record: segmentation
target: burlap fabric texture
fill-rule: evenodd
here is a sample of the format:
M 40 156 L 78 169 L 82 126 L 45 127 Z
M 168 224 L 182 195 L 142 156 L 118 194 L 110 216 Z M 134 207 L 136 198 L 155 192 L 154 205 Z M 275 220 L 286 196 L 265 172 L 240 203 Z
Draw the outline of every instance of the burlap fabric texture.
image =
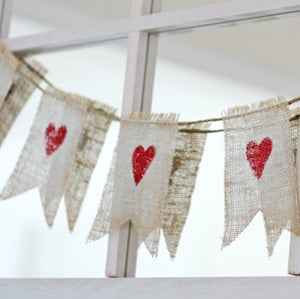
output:
M 225 230 L 223 240 L 223 247 L 230 245 L 250 223 L 255 215 L 260 211 L 263 213 L 267 238 L 267 247 L 269 255 L 272 255 L 274 247 L 283 229 L 287 229 L 298 235 L 300 234 L 299 217 L 299 204 L 297 196 L 296 169 L 291 135 L 290 112 L 283 98 L 269 100 L 252 106 L 231 108 L 226 114 L 224 119 L 225 141 Z
M 196 131 L 209 129 L 209 123 L 177 126 L 173 125 L 174 117 L 168 120 L 171 124 L 165 124 L 166 117 L 162 116 L 161 121 L 158 115 L 145 115 L 140 120 L 135 114 L 129 123 L 126 119 L 121 125 L 120 140 L 109 173 L 98 212 L 88 240 L 96 240 L 110 232 L 119 225 L 129 220 L 133 221 L 134 228 L 139 232 L 140 241 L 144 241 L 147 248 L 153 257 L 157 255 L 161 229 L 163 231 L 171 258 L 175 258 L 181 234 L 187 218 L 190 206 L 191 198 L 194 188 L 199 165 L 206 141 L 206 134 L 200 134 Z M 143 177 L 144 184 L 139 187 L 133 185 L 132 163 L 131 158 L 135 147 L 139 144 L 146 144 L 145 149 L 152 144 L 158 144 L 163 143 L 162 149 L 167 151 L 164 155 L 168 155 L 168 159 L 150 166 L 157 167 Z M 154 137 L 160 135 L 164 126 L 172 138 L 172 143 L 167 143 L 165 137 Z M 126 167 L 117 168 L 117 156 L 121 150 L 120 164 L 127 158 Z M 159 186 L 163 184 L 163 192 L 160 191 L 160 198 L 151 191 Z M 130 185 L 132 189 L 128 194 L 126 188 L 121 184 Z M 151 122 L 152 117 L 158 121 L 155 127 Z M 155 219 L 151 228 L 147 227 L 152 220 L 148 219 Z M 166 177 L 159 177 L 157 173 L 165 173 Z M 152 176 L 155 176 L 162 181 L 153 181 Z M 113 210 L 113 201 L 118 212 Z M 130 196 L 123 202 L 125 194 Z M 112 217 L 113 212 L 120 220 L 116 221 L 116 216 Z M 161 167 L 165 167 L 166 171 L 161 172 Z M 172 148 L 164 148 L 168 144 Z M 148 129 L 151 124 L 153 131 Z M 136 187 L 141 189 L 137 193 Z M 144 230 L 148 233 L 140 234 Z M 134 219 L 139 217 L 138 222 Z M 141 225 L 146 228 L 141 229 Z M 165 181 L 168 176 L 169 180 Z M 132 127 L 136 127 L 133 131 Z
M 16 167 L 2 193 L 2 200 L 14 196 L 33 188 L 38 187 L 40 194 L 45 215 L 48 225 L 52 226 L 62 196 L 66 194 L 66 203 L 68 211 L 69 225 L 71 230 L 78 216 L 88 183 L 102 145 L 105 134 L 113 115 L 113 109 L 109 107 L 74 94 L 65 93 L 53 88 L 48 88 L 44 93 L 27 141 L 24 147 Z M 99 127 L 100 131 L 95 132 Z
M 0 106 L 1 108 L 2 104 L 6 97 L 13 82 L 15 75 L 16 70 L 19 64 L 19 63 L 18 59 L 11 54 L 1 43 L 0 45 L 0 69 L 1 73 L 0 80 Z
M 162 202 L 167 197 L 169 181 L 176 144 L 176 138 L 178 130 L 177 125 L 177 114 L 160 114 L 136 113 L 125 117 L 121 121 L 119 139 L 114 160 L 107 181 L 100 206 L 93 226 L 89 236 L 90 240 L 98 239 L 122 224 L 130 220 L 138 233 L 140 242 L 144 241 L 152 233 L 162 226 Z
M 22 63 L 0 44 L 0 66 L 1 70 L 0 89 L 0 146 L 4 140 L 17 117 L 41 80 L 41 77 L 46 73 L 46 69 L 41 64 L 36 61 L 27 61 L 32 67 L 32 69 Z
M 196 179 L 206 142 L 207 134 L 197 132 L 197 130 L 205 130 L 209 129 L 210 123 L 198 123 L 200 124 L 182 125 L 178 126 L 179 131 L 177 136 L 175 154 L 170 178 L 168 195 L 163 204 L 163 223 L 162 227 L 167 247 L 171 258 L 175 258 L 181 235 L 186 222 L 190 207 L 192 195 L 195 187 Z
M 65 193 L 64 194 L 65 204 L 67 211 L 69 229 L 72 231 L 77 220 L 89 183 L 103 146 L 107 132 L 115 115 L 116 109 L 108 105 L 97 102 L 91 102 L 88 108 L 77 149 L 75 160 L 73 161 Z

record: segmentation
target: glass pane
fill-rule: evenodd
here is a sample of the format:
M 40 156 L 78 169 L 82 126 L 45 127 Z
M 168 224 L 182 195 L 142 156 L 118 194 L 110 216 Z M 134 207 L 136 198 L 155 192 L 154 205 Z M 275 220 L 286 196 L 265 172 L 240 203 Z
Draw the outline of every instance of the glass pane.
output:
M 56 0 L 14 0 L 12 24 L 10 36 L 18 36 L 46 31 L 57 28 L 61 28 L 76 27 L 89 24 L 93 24 L 96 22 L 103 22 L 119 18 L 129 17 L 130 15 L 131 0 L 121 0 L 123 1 L 113 0 L 108 1 L 102 0 L 62 0 L 64 1 Z M 26 27 L 21 25 L 25 23 Z
M 1 250 L 0 263 L 0 277 L 104 277 L 108 237 L 86 244 L 87 237 L 92 225 L 101 199 L 102 191 L 110 165 L 113 150 L 116 144 L 120 124 L 113 122 L 106 138 L 104 146 L 95 170 L 78 220 L 73 233 L 69 234 L 66 218 L 65 206 L 62 201 L 52 229 L 48 229 L 44 217 L 38 189 L 31 190 L 14 198 L 2 202 L 0 213 L 1 224 L 0 233 Z M 47 79 L 57 87 L 69 92 L 77 93 L 116 107 L 120 114 L 124 80 L 127 51 L 127 40 L 118 43 L 101 45 L 88 48 L 64 51 L 34 57 L 48 69 Z M 0 163 L 2 171 L 0 177 L 0 189 L 2 190 L 16 163 L 28 135 L 42 93 L 38 89 L 26 105 L 0 150 Z M 45 83 L 40 84 L 45 87 Z
M 247 24 L 203 31 L 194 30 L 188 33 L 160 35 L 154 91 L 153 112 L 179 112 L 182 120 L 196 120 L 218 117 L 228 108 L 257 102 L 282 95 L 289 99 L 299 96 L 299 83 L 300 71 L 298 59 L 300 48 L 299 17 Z M 289 234 L 285 231 L 277 244 L 272 258 L 268 259 L 262 214 L 258 214 L 244 232 L 228 247 L 221 251 L 224 215 L 224 133 L 210 133 L 208 137 L 198 176 L 189 216 L 184 230 L 175 261 L 170 260 L 163 239 L 158 258 L 153 260 L 143 246 L 139 253 L 137 276 L 157 276 L 161 277 L 180 276 L 242 276 L 287 275 Z M 214 123 L 212 129 L 222 128 L 222 123 Z

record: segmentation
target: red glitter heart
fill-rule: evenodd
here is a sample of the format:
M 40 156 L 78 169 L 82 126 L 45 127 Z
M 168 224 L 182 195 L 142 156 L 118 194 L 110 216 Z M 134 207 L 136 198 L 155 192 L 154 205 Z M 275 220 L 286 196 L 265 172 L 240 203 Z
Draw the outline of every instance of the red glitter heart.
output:
M 156 151 L 154 146 L 149 146 L 147 150 L 145 151 L 143 147 L 144 146 L 138 145 L 140 146 L 137 146 L 133 153 L 132 158 L 133 174 L 135 182 L 137 186 L 145 174 L 148 168 L 155 156 Z
M 56 130 L 55 127 L 56 126 L 52 123 L 50 123 L 46 129 L 45 132 L 45 139 L 46 143 L 45 148 L 47 156 L 49 156 L 61 146 L 64 141 L 65 138 L 67 133 L 67 128 L 66 126 L 62 126 Z
M 247 145 L 246 150 L 246 155 L 250 165 L 253 171 L 255 176 L 259 179 L 261 178 L 265 165 L 271 153 L 272 149 L 272 141 L 269 137 L 265 137 L 260 144 L 256 144 L 254 141 L 250 141 Z

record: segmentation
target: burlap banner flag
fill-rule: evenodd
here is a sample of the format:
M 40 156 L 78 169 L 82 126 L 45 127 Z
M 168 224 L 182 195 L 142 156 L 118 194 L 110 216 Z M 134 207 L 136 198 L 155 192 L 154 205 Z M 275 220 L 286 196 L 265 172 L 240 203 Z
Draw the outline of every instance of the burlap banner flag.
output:
M 274 247 L 283 229 L 287 229 L 300 236 L 299 215 L 299 203 L 297 197 L 297 189 L 295 165 L 289 118 L 290 112 L 283 98 L 263 102 L 249 107 L 240 107 L 229 109 L 224 120 L 225 140 L 225 227 L 223 242 L 223 247 L 232 243 L 236 238 L 249 224 L 259 211 L 263 213 L 267 238 L 268 255 L 272 255 Z
M 210 128 L 210 123 L 201 123 L 197 124 L 193 124 L 179 125 L 179 131 L 176 142 L 176 148 L 169 184 L 169 189 L 167 198 L 163 203 L 163 231 L 167 247 L 171 258 L 175 258 L 181 235 L 190 209 L 191 199 L 195 186 L 199 166 L 205 146 L 207 134 L 204 132 Z
M 34 61 L 29 63 L 32 65 L 32 70 L 22 63 L 15 57 L 2 45 L 0 45 L 0 68 L 1 72 L 0 83 L 0 146 L 7 135 L 7 134 L 21 110 L 39 83 L 42 77 L 47 71 L 38 63 Z
M 113 115 L 111 108 L 74 94 L 68 94 L 53 88 L 48 88 L 44 93 L 29 136 L 15 169 L 2 193 L 2 200 L 17 195 L 35 187 L 39 188 L 46 219 L 49 226 L 52 226 L 61 198 L 65 193 L 68 211 L 69 225 L 72 229 L 77 218 L 88 183 L 102 145 L 105 134 Z M 99 127 L 99 132 L 94 131 Z
M 196 178 L 206 139 L 205 131 L 199 134 L 199 130 L 207 130 L 210 123 L 176 126 L 176 115 L 167 116 L 153 115 L 145 115 L 139 120 L 136 116 L 122 121 L 118 147 L 112 163 L 98 212 L 93 226 L 89 236 L 89 240 L 95 240 L 100 238 L 128 220 L 132 221 L 140 236 L 140 241 L 144 241 L 147 248 L 153 256 L 157 256 L 161 228 L 163 231 L 170 256 L 175 257 L 180 237 L 188 215 L 192 193 L 194 189 Z
M 117 118 L 115 115 L 116 109 L 108 105 L 97 102 L 91 102 L 88 108 L 86 118 L 82 130 L 75 159 L 72 164 L 70 175 L 69 174 L 66 190 L 64 195 L 65 205 L 67 209 L 68 223 L 70 231 L 72 231 L 78 217 L 91 177 L 104 143 L 107 132 L 113 119 Z
M 0 80 L 0 107 L 1 107 L 13 83 L 13 82 L 15 75 L 16 70 L 19 64 L 19 62 L 1 43 L 0 46 L 0 69 L 1 73 Z
M 116 156 L 112 165 L 105 188 L 100 206 L 93 226 L 89 236 L 90 240 L 98 239 L 129 220 L 131 220 L 135 229 L 138 233 L 140 242 L 144 241 L 149 235 L 162 227 L 162 205 L 168 194 L 168 187 L 176 143 L 176 138 L 178 130 L 177 125 L 177 114 L 155 114 L 137 113 L 121 120 L 121 124 L 118 145 L 116 151 Z

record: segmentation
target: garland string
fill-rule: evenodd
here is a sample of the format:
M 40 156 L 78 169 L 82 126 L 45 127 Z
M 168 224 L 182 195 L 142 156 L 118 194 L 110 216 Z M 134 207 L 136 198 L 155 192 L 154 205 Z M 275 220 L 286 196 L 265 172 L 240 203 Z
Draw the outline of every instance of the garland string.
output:
M 179 125 L 190 125 L 202 123 L 223 121 L 226 117 L 220 117 L 216 118 L 212 118 L 193 121 L 188 121 L 178 122 Z M 35 73 L 48 85 L 55 88 L 54 84 L 53 84 L 47 79 L 37 70 L 29 63 L 25 60 L 21 58 L 21 63 L 25 65 L 28 68 Z M 185 128 L 186 129 L 179 129 L 179 132 L 189 133 L 193 134 L 194 133 L 213 133 L 224 132 L 224 129 L 208 130 L 189 129 Z M 33 80 L 19 70 L 18 72 L 22 75 L 33 84 L 43 93 L 51 94 L 51 92 L 48 92 Z M 291 105 L 300 101 L 300 97 L 297 97 L 292 99 L 287 102 L 288 105 Z M 119 121 L 122 119 L 116 115 L 112 115 L 112 120 L 115 121 Z M 300 118 L 300 115 L 296 115 L 289 120 L 291 121 L 296 120 Z M 246 115 L 254 113 L 256 111 L 250 111 L 244 114 L 245 115 Z M 227 115 L 226 119 L 233 118 L 237 117 L 235 115 L 228 117 Z M 282 105 L 282 103 L 272 106 L 274 107 Z M 269 109 L 270 107 L 261 109 L 259 110 Z

